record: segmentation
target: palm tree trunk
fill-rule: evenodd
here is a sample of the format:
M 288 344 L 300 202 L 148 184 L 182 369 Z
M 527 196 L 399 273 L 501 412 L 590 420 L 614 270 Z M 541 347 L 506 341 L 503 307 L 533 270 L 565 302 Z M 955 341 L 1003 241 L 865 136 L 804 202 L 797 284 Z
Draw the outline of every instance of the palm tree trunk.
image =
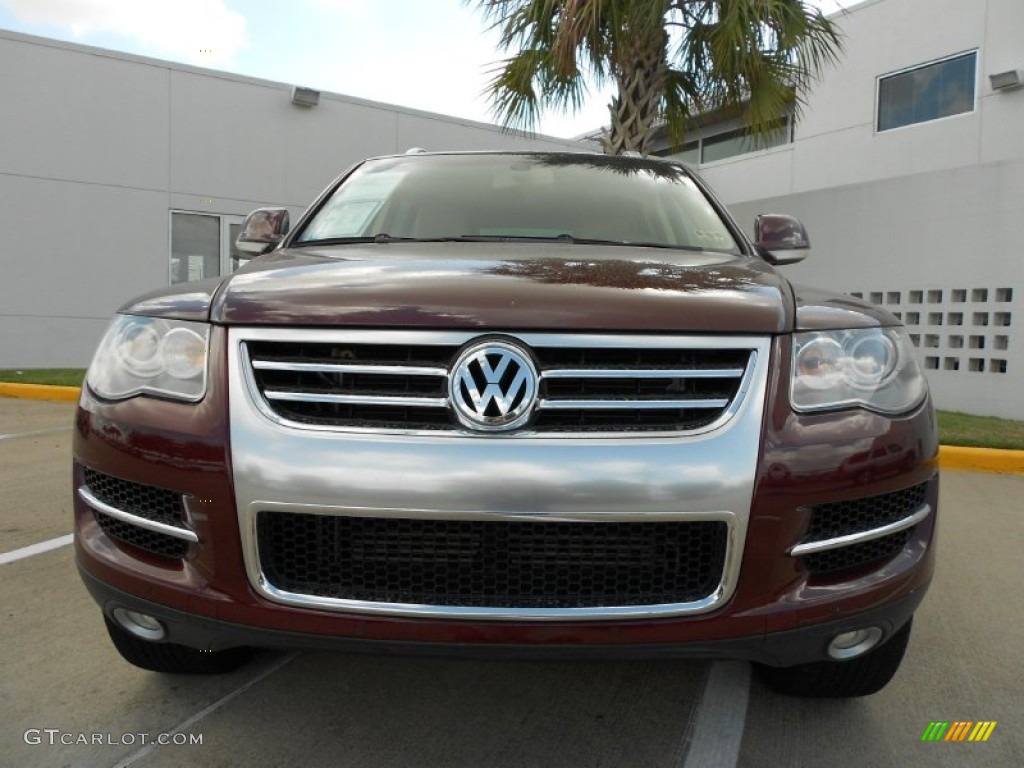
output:
M 617 85 L 617 94 L 610 105 L 610 130 L 601 138 L 605 153 L 617 155 L 629 151 L 646 155 L 654 135 L 668 68 L 667 55 L 667 36 L 663 29 L 645 30 L 646 34 L 629 38 L 629 43 L 614 67 L 613 75 Z

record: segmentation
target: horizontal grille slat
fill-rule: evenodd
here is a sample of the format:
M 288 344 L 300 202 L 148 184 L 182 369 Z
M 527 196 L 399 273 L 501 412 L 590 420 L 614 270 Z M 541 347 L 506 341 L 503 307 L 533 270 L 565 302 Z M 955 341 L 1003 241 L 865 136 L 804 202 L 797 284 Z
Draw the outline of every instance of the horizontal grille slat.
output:
M 438 376 L 443 377 L 447 375 L 447 370 L 443 368 L 434 368 L 421 366 L 340 364 L 332 363 L 313 363 L 259 360 L 252 360 L 253 369 L 299 372 L 343 373 L 354 374 L 420 376 Z
M 624 399 L 619 400 L 592 399 L 566 400 L 552 400 L 542 399 L 537 406 L 541 409 L 586 410 L 648 409 L 667 410 L 679 409 L 681 407 L 696 409 L 722 409 L 730 402 L 726 399 L 714 400 L 682 399 L 668 400 Z
M 420 407 L 446 407 L 447 400 L 443 398 L 430 398 L 377 395 L 370 394 L 362 395 L 355 395 L 320 392 L 285 392 L 274 390 L 265 390 L 264 395 L 271 400 L 280 400 L 294 402 L 329 403 L 381 406 Z
M 615 379 L 619 378 L 632 379 L 684 379 L 707 378 L 740 378 L 744 372 L 744 368 L 724 369 L 689 370 L 673 369 L 625 369 L 605 368 L 603 369 L 565 369 L 544 371 L 541 375 L 541 379 Z
M 704 338 L 688 346 L 686 338 L 679 338 L 678 347 L 669 346 L 664 337 L 564 336 L 565 345 L 529 344 L 530 333 L 522 338 L 484 335 L 470 340 L 511 339 L 529 352 L 537 371 L 536 400 L 527 419 L 516 422 L 517 431 L 544 434 L 684 433 L 702 430 L 719 422 L 741 394 L 744 378 L 751 371 L 755 358 L 754 348 L 723 339 L 719 348 Z M 249 339 L 242 342 L 255 395 L 268 412 L 293 424 L 321 428 L 428 432 L 462 434 L 469 428 L 457 416 L 449 395 L 449 377 L 467 344 L 464 332 L 452 343 L 404 344 L 401 332 L 380 333 L 380 337 L 394 336 L 395 342 L 356 343 L 316 341 L 317 331 L 293 330 L 298 340 Z M 625 337 L 636 347 L 623 346 Z M 437 333 L 439 343 L 447 334 Z
M 724 566 L 729 525 L 720 521 L 666 522 L 546 522 L 369 518 L 263 511 L 256 518 L 260 567 L 270 584 L 292 593 L 337 599 L 400 604 L 510 608 L 574 608 L 674 604 L 703 600 L 719 587 Z

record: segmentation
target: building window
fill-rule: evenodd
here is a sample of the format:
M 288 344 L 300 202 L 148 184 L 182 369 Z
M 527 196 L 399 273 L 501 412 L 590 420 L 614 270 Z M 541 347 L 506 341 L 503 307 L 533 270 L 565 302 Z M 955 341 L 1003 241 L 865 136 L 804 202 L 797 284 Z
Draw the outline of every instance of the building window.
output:
M 741 129 L 703 138 L 701 144 L 701 163 L 708 163 L 747 153 L 767 149 L 792 142 L 791 124 L 788 117 L 783 117 L 778 123 L 778 128 L 760 138 L 756 137 Z
M 697 165 L 700 161 L 700 143 L 698 139 L 684 144 L 681 150 L 677 149 L 669 154 L 662 155 L 668 159 L 676 160 L 691 165 Z
M 677 146 L 654 152 L 653 154 L 690 164 L 708 163 L 747 153 L 767 149 L 793 142 L 793 134 L 792 121 L 788 115 L 778 121 L 777 128 L 761 138 L 755 137 L 742 128 L 705 136 L 685 143 L 681 149 Z
M 240 262 L 234 244 L 244 220 L 243 216 L 172 211 L 170 227 L 170 280 L 172 284 L 220 276 L 236 270 Z
M 973 111 L 975 99 L 976 67 L 977 52 L 973 51 L 897 73 L 879 78 L 877 131 L 881 132 L 900 127 Z

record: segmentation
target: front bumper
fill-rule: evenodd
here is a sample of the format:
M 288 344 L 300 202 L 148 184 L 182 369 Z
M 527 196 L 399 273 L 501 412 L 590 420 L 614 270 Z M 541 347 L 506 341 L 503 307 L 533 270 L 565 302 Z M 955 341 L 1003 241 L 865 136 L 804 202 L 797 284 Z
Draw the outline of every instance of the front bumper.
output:
M 91 509 L 75 494 L 76 554 L 83 577 L 101 604 L 132 604 L 169 622 L 172 640 L 195 647 L 218 649 L 243 644 L 295 647 L 334 647 L 352 642 L 367 648 L 529 648 L 539 653 L 657 655 L 748 658 L 776 665 L 824 659 L 826 642 L 837 632 L 869 622 L 896 630 L 921 599 L 933 572 L 934 511 L 915 528 L 900 554 L 877 566 L 828 577 L 812 575 L 790 551 L 807 532 L 810 505 L 886 493 L 927 482 L 927 504 L 937 509 L 936 440 L 930 405 L 900 419 L 888 419 L 861 411 L 808 415 L 793 414 L 784 396 L 789 355 L 785 339 L 774 340 L 762 408 L 744 442 L 743 486 L 739 492 L 729 483 L 706 482 L 682 510 L 683 515 L 729 510 L 741 521 L 727 593 L 707 610 L 666 615 L 589 617 L 585 620 L 400 615 L 346 610 L 338 606 L 290 604 L 270 597 L 254 586 L 244 535 L 245 513 L 234 472 L 248 460 L 244 450 L 240 459 L 228 421 L 227 331 L 213 329 L 210 389 L 204 402 L 191 406 L 143 398 L 107 405 L 83 393 L 75 431 L 76 489 L 82 483 L 82 467 L 184 493 L 189 522 L 200 542 L 185 559 L 170 562 L 120 545 L 102 532 Z M 688 495 L 687 487 L 671 478 L 671 464 L 660 458 L 645 512 L 666 512 L 665 493 Z M 249 500 L 285 502 L 267 495 L 295 486 L 276 484 L 272 463 L 249 475 L 264 483 Z M 360 479 L 370 506 L 386 508 L 372 474 Z M 472 452 L 456 438 L 446 460 L 457 463 Z M 263 442 L 264 450 L 289 462 L 288 452 Z M 480 500 L 467 495 L 457 499 L 465 512 Z M 558 514 L 571 514 L 572 497 L 564 496 Z M 695 464 L 676 460 L 676 468 L 690 472 Z M 390 504 L 408 509 L 415 503 Z
M 669 643 L 584 645 L 575 643 L 551 644 L 530 644 L 510 642 L 479 643 L 462 641 L 390 640 L 332 636 L 244 625 L 190 614 L 142 599 L 113 588 L 80 569 L 86 587 L 109 618 L 117 608 L 125 608 L 156 617 L 168 631 L 166 641 L 204 650 L 215 650 L 241 646 L 285 650 L 309 649 L 396 655 L 416 655 L 492 659 L 738 659 L 781 667 L 827 659 L 827 645 L 837 634 L 861 628 L 877 627 L 883 630 L 883 642 L 897 632 L 910 618 L 922 600 L 927 588 L 925 584 L 899 600 L 855 615 L 802 628 L 726 639 Z

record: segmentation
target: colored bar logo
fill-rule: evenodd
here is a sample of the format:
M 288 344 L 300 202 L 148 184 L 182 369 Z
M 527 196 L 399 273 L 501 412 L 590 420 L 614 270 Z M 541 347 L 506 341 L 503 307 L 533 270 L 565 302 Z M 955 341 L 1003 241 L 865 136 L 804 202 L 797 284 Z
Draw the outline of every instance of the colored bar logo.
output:
M 931 721 L 919 739 L 923 742 L 933 742 L 944 741 L 961 742 L 965 741 L 976 742 L 988 741 L 998 721 Z

